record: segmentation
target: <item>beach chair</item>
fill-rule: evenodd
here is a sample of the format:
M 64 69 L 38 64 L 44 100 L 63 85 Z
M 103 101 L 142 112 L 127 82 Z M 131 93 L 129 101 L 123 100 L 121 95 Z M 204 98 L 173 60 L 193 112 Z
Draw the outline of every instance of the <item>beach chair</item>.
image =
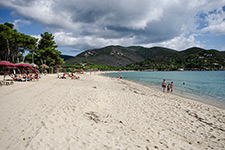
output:
M 6 82 L 9 82 L 10 85 L 13 85 L 14 83 L 13 79 L 6 79 Z
M 4 85 L 8 86 L 14 84 L 14 82 L 13 81 L 9 81 L 5 80 L 6 81 L 0 81 L 0 86 L 2 87 Z

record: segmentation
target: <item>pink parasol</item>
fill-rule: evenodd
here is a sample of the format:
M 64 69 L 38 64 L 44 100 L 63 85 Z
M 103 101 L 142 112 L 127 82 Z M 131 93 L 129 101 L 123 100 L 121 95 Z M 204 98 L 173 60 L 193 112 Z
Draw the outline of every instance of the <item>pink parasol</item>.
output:
M 16 68 L 17 66 L 14 64 L 10 62 L 6 61 L 0 61 L 0 68 Z M 5 81 L 5 78 L 7 74 L 8 76 L 8 71 L 5 70 L 4 72 L 4 76 L 3 81 Z M 4 70 L 5 69 L 3 69 L 3 70 Z
M 15 68 L 18 67 L 14 64 L 10 62 L 6 61 L 0 61 L 0 67 L 11 68 Z
M 30 65 L 25 63 L 20 63 L 16 65 L 18 66 L 17 67 L 32 68 L 30 69 L 34 68 Z

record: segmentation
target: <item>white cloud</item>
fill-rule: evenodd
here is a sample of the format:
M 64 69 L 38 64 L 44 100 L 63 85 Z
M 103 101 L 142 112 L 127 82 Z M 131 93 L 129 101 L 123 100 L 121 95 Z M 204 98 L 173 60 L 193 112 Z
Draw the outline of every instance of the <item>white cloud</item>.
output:
M 72 33 L 57 32 L 54 35 L 56 43 L 61 46 L 70 46 L 78 49 L 77 50 L 77 51 L 82 50 L 83 47 L 92 48 L 98 48 L 109 45 L 121 45 L 126 46 L 135 45 L 135 38 L 133 37 L 122 38 L 116 39 L 108 39 L 91 36 L 74 37 Z M 194 36 L 198 36 L 200 35 L 193 34 L 187 37 L 186 38 L 185 34 L 182 34 L 178 36 L 166 41 L 153 43 L 147 44 L 139 44 L 139 45 L 147 47 L 159 46 L 166 47 L 180 51 L 191 47 L 200 47 L 205 46 L 194 38 L 196 37 Z
M 40 35 L 30 35 L 30 36 L 38 39 L 38 42 L 41 38 L 41 36 Z
M 225 35 L 225 22 L 221 22 L 223 23 L 212 25 L 211 25 L 201 30 L 204 32 L 210 32 L 215 35 Z
M 108 45 L 127 45 L 127 47 L 132 39 L 132 37 L 125 38 L 113 39 L 107 39 L 99 37 L 91 36 L 81 36 L 77 37 L 75 36 L 71 33 L 67 33 L 60 31 L 62 32 L 58 32 L 54 33 L 55 40 L 58 45 L 63 46 L 68 46 L 73 47 L 78 49 L 83 50 L 82 48 L 84 47 L 91 48 L 97 48 Z
M 77 44 L 78 43 L 78 39 L 72 36 L 72 33 L 65 33 L 61 31 L 62 32 L 55 32 L 54 35 L 53 34 L 55 40 L 58 45 L 63 46 L 72 46 Z
M 13 25 L 14 23 L 14 28 L 18 30 L 19 32 L 19 28 L 25 25 L 27 25 L 31 24 L 31 22 L 26 20 L 16 19 L 15 21 L 14 19 Z
M 177 50 L 179 51 L 184 50 L 191 47 L 199 47 L 204 46 L 204 45 L 200 43 L 200 42 L 195 39 L 195 34 L 190 35 L 189 37 L 185 37 L 184 33 L 183 35 L 182 33 L 181 35 L 169 40 L 161 42 L 148 44 L 146 45 L 142 45 L 147 47 L 160 46 L 165 47 Z
M 213 13 L 211 13 L 207 14 L 207 16 L 205 20 L 208 24 L 208 26 L 202 29 L 202 32 L 209 32 L 215 35 L 225 35 L 225 13 L 222 9 L 222 8 L 223 7 L 219 8 Z
M 177 49 L 184 49 L 193 46 L 202 46 L 199 42 L 194 39 L 195 35 L 193 35 L 186 37 L 188 33 L 198 33 L 196 19 L 202 19 L 195 16 L 200 12 L 208 14 L 207 21 L 209 25 L 200 31 L 203 32 L 209 32 L 213 34 L 224 34 L 224 12 L 211 14 L 208 12 L 215 10 L 221 11 L 221 7 L 225 5 L 225 0 L 159 0 L 112 0 L 108 1 L 98 0 L 47 0 L 1 0 L 0 5 L 12 9 L 17 16 L 21 16 L 27 19 L 32 19 L 45 26 L 53 32 L 56 41 L 59 46 L 69 46 L 80 49 L 94 48 L 109 45 L 115 45 L 120 44 L 125 46 L 134 45 L 153 45 L 157 44 Z

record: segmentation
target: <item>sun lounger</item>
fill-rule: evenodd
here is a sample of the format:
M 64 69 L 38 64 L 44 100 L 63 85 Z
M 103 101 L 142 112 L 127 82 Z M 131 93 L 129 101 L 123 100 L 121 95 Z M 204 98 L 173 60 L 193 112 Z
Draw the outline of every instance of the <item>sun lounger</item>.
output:
M 6 86 L 14 84 L 14 82 L 12 81 L 0 81 L 1 88 L 3 86 L 1 85 L 6 85 Z

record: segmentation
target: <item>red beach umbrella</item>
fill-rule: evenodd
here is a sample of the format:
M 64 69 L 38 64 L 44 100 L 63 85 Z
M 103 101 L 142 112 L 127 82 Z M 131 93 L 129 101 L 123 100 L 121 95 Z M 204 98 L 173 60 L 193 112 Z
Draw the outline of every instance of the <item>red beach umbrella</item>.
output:
M 17 66 L 14 64 L 10 62 L 6 61 L 0 61 L 0 68 L 16 68 Z M 8 71 L 5 70 L 4 72 L 4 76 L 3 80 L 5 80 L 6 75 L 8 75 Z M 3 69 L 3 70 L 4 70 L 5 69 Z
M 30 69 L 34 68 L 30 65 L 25 63 L 20 63 L 16 65 L 18 66 L 17 67 L 32 68 Z
M 16 65 L 10 62 L 6 61 L 0 61 L 0 67 L 11 68 L 16 68 Z

